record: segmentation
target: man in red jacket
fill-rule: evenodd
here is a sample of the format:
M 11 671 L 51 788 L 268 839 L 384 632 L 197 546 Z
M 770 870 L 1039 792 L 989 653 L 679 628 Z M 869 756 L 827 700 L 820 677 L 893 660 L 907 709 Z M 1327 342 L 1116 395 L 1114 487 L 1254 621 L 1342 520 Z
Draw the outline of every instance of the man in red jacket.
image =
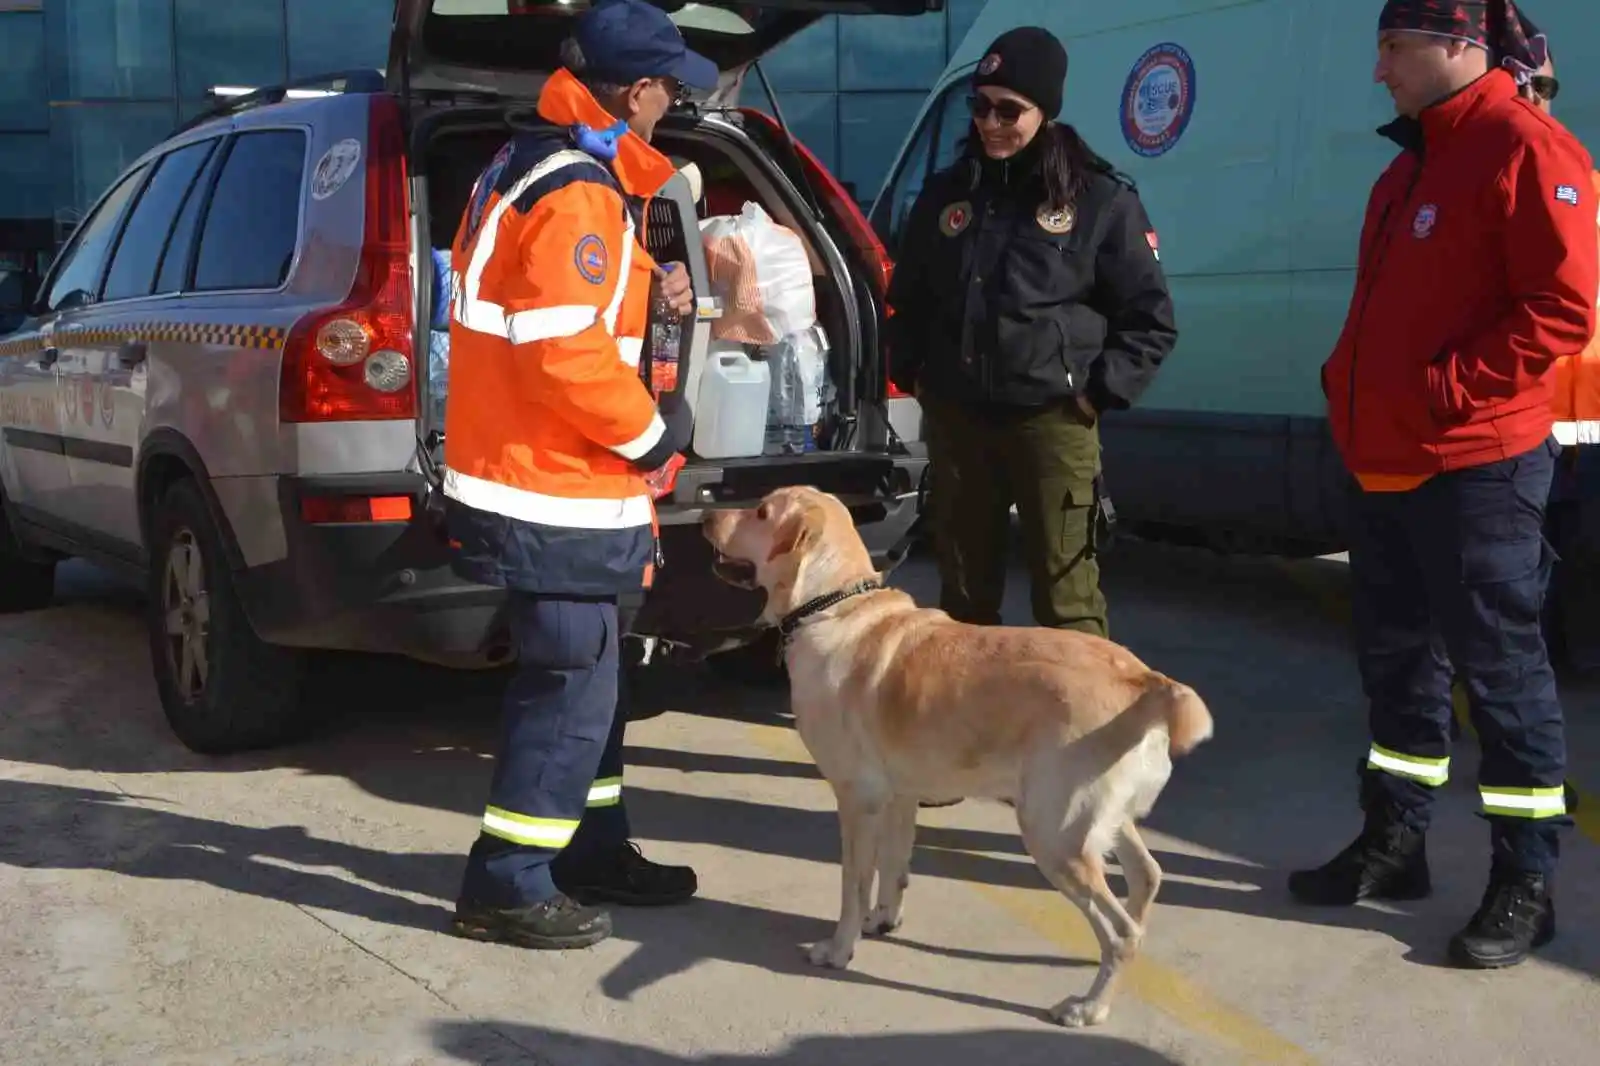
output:
M 1349 905 L 1362 898 L 1419 899 L 1431 892 L 1424 840 L 1434 793 L 1448 779 L 1452 666 L 1465 687 L 1482 751 L 1478 789 L 1491 832 L 1491 872 L 1482 905 L 1449 945 L 1459 965 L 1489 968 L 1516 964 L 1555 935 L 1551 883 L 1558 856 L 1557 828 L 1570 824 L 1564 795 L 1565 749 L 1562 714 L 1539 620 L 1553 556 L 1541 532 L 1557 448 L 1551 436 L 1551 365 L 1581 350 L 1594 332 L 1600 274 L 1590 156 L 1563 126 L 1519 95 L 1515 72 L 1535 70 L 1545 61 L 1543 38 L 1528 39 L 1509 0 L 1388 0 L 1380 14 L 1375 79 L 1387 85 L 1399 115 L 1380 131 L 1402 148 L 1372 190 L 1361 237 L 1353 296 L 1344 329 L 1321 373 L 1332 436 L 1353 478 L 1349 550 L 1359 667 L 1370 710 L 1371 743 L 1360 792 L 1366 823 L 1358 838 L 1324 866 L 1291 874 L 1289 890 L 1308 904 Z

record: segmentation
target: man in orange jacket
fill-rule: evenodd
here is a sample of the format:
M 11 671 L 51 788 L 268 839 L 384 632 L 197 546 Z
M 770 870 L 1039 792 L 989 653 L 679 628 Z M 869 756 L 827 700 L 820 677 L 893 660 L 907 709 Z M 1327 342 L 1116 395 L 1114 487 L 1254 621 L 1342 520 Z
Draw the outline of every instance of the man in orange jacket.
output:
M 659 409 L 638 372 L 656 268 L 642 243 L 646 205 L 676 170 L 649 142 L 655 126 L 684 88 L 715 88 L 718 68 L 689 49 L 665 12 L 640 0 L 601 0 L 582 14 L 538 100 L 537 120 L 520 128 L 478 179 L 453 244 L 452 382 L 446 412 L 448 459 L 443 485 L 457 571 L 469 580 L 505 588 L 518 665 L 504 702 L 503 729 L 487 806 L 464 875 L 453 928 L 459 935 L 535 948 L 584 948 L 610 935 L 610 916 L 592 903 L 660 904 L 686 900 L 698 889 L 693 870 L 649 863 L 630 842 L 622 792 L 623 714 L 619 714 L 619 598 L 649 586 L 660 557 L 650 480 L 687 444 L 686 408 Z M 661 292 L 681 314 L 694 306 L 685 269 L 672 263 L 662 274 Z

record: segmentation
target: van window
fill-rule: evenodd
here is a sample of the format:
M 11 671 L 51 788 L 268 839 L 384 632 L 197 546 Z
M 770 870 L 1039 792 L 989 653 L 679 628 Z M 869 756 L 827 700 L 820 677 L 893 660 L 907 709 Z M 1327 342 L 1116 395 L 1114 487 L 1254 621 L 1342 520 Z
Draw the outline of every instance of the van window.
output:
M 107 254 L 128 203 L 150 169 L 148 163 L 131 172 L 118 182 L 94 212 L 77 227 L 52 279 L 43 304 L 46 311 L 59 311 L 95 302 Z
M 961 143 L 972 122 L 966 100 L 971 91 L 971 79 L 969 75 L 951 84 L 936 98 L 925 113 L 914 138 L 880 197 L 872 221 L 887 248 L 896 250 L 904 223 L 929 177 L 951 165 L 957 157 Z
M 304 130 L 267 130 L 240 134 L 231 145 L 216 183 L 202 228 L 193 290 L 276 289 L 285 282 L 298 245 L 300 208 L 307 139 Z
M 161 255 L 170 234 L 174 218 L 194 180 L 217 142 L 213 139 L 185 146 L 167 154 L 156 164 L 157 169 L 132 210 L 111 263 L 102 298 L 106 301 L 144 296 L 151 293 Z

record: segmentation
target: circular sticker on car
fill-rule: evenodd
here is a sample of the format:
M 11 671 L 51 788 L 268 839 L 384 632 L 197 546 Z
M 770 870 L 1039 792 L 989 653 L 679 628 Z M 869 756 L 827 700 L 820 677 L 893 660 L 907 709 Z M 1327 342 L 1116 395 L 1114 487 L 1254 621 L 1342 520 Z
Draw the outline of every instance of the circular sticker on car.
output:
M 1165 42 L 1153 46 L 1141 55 L 1127 76 L 1121 99 L 1121 123 L 1125 141 L 1134 152 L 1147 157 L 1159 156 L 1172 148 L 1182 136 L 1192 115 L 1196 96 L 1196 75 L 1193 61 L 1186 49 L 1175 43 Z
M 315 200 L 323 200 L 336 192 L 349 180 L 361 158 L 361 142 L 349 137 L 332 145 L 317 162 L 312 175 L 311 192 Z

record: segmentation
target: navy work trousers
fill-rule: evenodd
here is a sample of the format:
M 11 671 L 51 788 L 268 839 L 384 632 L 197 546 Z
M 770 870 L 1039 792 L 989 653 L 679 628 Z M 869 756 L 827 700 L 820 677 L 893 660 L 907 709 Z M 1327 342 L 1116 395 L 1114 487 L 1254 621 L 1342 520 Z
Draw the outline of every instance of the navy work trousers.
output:
M 486 906 L 515 907 L 549 899 L 557 894 L 549 864 L 560 853 L 563 863 L 580 863 L 628 840 L 629 828 L 622 793 L 624 714 L 619 714 L 619 613 L 615 599 L 534 594 L 513 590 L 508 593 L 511 629 L 518 656 L 516 671 L 505 693 L 501 735 L 484 822 L 468 859 L 461 899 Z
M 1425 829 L 1435 791 L 1449 776 L 1452 670 L 1464 689 L 1481 750 L 1479 788 L 1483 814 L 1490 822 L 1493 863 L 1505 869 L 1552 873 L 1559 857 L 1557 829 L 1571 824 L 1564 801 L 1565 749 L 1562 709 L 1539 620 L 1555 555 L 1542 530 L 1557 448 L 1549 440 L 1526 453 L 1493 463 L 1439 474 L 1410 492 L 1354 492 L 1350 552 L 1354 623 L 1360 673 L 1369 705 L 1372 742 L 1362 786 L 1363 806 Z

